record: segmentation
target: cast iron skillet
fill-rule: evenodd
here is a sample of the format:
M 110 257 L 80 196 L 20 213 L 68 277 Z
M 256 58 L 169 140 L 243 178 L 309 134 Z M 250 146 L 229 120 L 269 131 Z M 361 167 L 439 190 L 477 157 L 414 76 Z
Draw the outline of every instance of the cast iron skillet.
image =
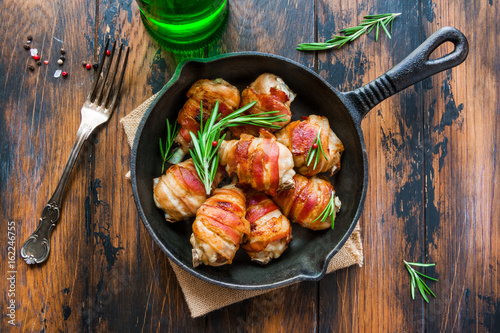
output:
M 146 112 L 138 128 L 132 152 L 131 167 L 133 194 L 141 219 L 158 246 L 178 265 L 188 272 L 202 279 L 221 286 L 238 289 L 264 289 L 287 285 L 297 281 L 318 280 L 325 274 L 329 260 L 336 254 L 351 234 L 361 213 L 367 188 L 367 157 L 360 122 L 370 109 L 386 98 L 434 74 L 458 65 L 465 60 L 468 53 L 468 42 L 461 32 L 451 27 L 443 27 L 432 35 L 403 61 L 377 79 L 354 91 L 343 93 L 336 90 L 310 69 L 288 59 L 274 55 L 250 52 L 227 54 L 208 59 L 191 59 L 181 63 L 169 83 L 164 87 Z M 331 180 L 342 203 L 342 208 L 336 219 L 334 230 L 312 231 L 293 225 L 293 238 L 289 247 L 280 258 L 263 267 L 251 262 L 243 249 L 239 251 L 232 265 L 217 267 L 204 266 L 193 268 L 190 241 L 192 220 L 171 224 L 166 222 L 161 211 L 155 207 L 153 200 L 153 179 L 161 174 L 161 161 L 157 139 L 165 135 L 165 119 L 175 120 L 186 99 L 186 92 L 196 80 L 204 78 L 212 79 L 221 77 L 242 90 L 263 72 L 271 72 L 281 77 L 298 96 L 291 106 L 294 121 L 303 115 L 316 114 L 328 117 L 332 128 L 342 141 L 345 147 L 341 170 Z M 440 59 L 429 60 L 430 54 L 440 45 L 449 40 L 455 45 L 454 51 Z

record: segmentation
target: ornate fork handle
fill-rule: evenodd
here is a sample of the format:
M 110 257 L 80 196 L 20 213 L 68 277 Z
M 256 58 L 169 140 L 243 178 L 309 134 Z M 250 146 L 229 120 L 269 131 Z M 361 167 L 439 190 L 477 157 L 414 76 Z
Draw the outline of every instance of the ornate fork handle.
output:
M 21 249 L 21 255 L 27 264 L 31 264 L 40 263 L 46 260 L 50 251 L 50 238 L 52 230 L 55 226 L 60 214 L 63 192 L 71 172 L 83 145 L 86 140 L 97 126 L 90 125 L 82 122 L 77 133 L 77 138 L 58 184 L 52 196 L 47 204 L 44 208 L 37 228 L 30 237 L 26 240 Z

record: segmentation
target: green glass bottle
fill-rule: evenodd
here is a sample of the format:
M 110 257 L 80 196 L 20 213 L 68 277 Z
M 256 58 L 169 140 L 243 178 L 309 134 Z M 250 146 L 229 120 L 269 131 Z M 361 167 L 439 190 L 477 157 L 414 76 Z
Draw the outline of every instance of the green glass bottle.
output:
M 141 18 L 147 30 L 160 45 L 172 51 L 183 52 L 193 51 L 201 48 L 209 44 L 219 37 L 227 22 L 228 12 L 228 4 L 227 0 L 136 0 L 141 10 Z

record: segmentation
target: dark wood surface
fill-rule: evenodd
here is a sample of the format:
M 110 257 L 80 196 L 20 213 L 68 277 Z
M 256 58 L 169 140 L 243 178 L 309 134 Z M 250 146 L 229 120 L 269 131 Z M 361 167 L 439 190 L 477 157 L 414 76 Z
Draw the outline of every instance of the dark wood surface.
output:
M 196 56 L 209 56 L 229 52 L 255 50 L 282 55 L 310 67 L 342 92 L 356 88 L 378 77 L 406 56 L 428 36 L 442 26 L 451 25 L 463 31 L 469 40 L 470 52 L 466 63 L 417 84 L 377 105 L 362 121 L 369 159 L 369 179 L 367 197 L 361 221 L 365 259 L 364 267 L 351 267 L 326 276 L 323 280 L 291 286 L 215 311 L 202 318 L 192 319 L 172 269 L 138 217 L 129 183 L 124 177 L 129 168 L 129 149 L 119 120 L 168 82 L 177 64 L 185 57 L 161 50 L 146 32 L 140 19 L 137 4 L 131 0 L 82 0 L 45 2 L 4 0 L 1 11 L 0 109 L 1 271 L 1 331 L 87 332 L 194 332 L 349 332 L 362 331 L 497 332 L 500 328 L 500 184 L 500 134 L 499 80 L 500 76 L 499 1 L 394 0 L 390 1 L 308 0 L 272 1 L 230 0 L 230 15 L 227 28 L 218 42 Z M 80 120 L 79 111 L 93 77 L 80 63 L 93 60 L 107 35 L 130 44 L 132 48 L 121 101 L 110 122 L 94 135 L 82 151 L 65 192 L 62 215 L 52 237 L 52 252 L 44 265 L 29 267 L 19 258 L 19 246 L 35 228 L 42 209 L 56 185 L 70 151 Z M 365 36 L 338 51 L 301 53 L 294 48 L 298 42 L 330 39 L 333 33 L 358 23 L 365 14 L 403 12 L 394 24 L 393 38 Z M 428 283 L 438 296 L 427 304 L 418 296 L 411 300 L 409 276 L 401 260 L 438 263 L 427 272 L 440 280 Z M 8 325 L 8 262 L 7 221 L 16 223 L 16 327 Z M 23 47 L 27 34 L 33 35 L 33 44 L 50 63 L 29 71 L 27 67 L 32 61 Z M 69 72 L 68 79 L 53 79 L 61 45 L 68 51 L 63 68 Z M 448 45 L 435 51 L 436 57 L 452 50 Z

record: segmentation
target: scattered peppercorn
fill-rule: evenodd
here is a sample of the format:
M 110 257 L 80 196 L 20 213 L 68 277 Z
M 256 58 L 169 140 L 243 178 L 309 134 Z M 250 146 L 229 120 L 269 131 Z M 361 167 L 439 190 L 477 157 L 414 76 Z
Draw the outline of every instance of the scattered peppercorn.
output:
M 60 56 L 60 59 L 64 61 L 67 59 L 63 56 Z
M 38 54 L 35 54 L 33 57 L 34 60 L 37 61 L 41 58 L 40 57 Z
M 41 61 L 37 61 L 37 65 L 40 66 L 42 65 L 42 62 Z
M 64 77 L 65 77 L 69 74 L 65 71 L 64 71 L 60 74 Z
M 30 64 L 29 67 L 28 65 L 29 70 L 34 71 L 35 69 L 35 67 L 34 66 Z
M 27 44 L 31 44 L 32 41 L 31 40 L 27 40 L 26 42 Z
M 88 62 L 85 66 L 87 70 L 90 70 L 92 67 L 93 66 L 89 63 Z
M 107 50 L 106 53 L 107 56 L 110 56 L 110 50 Z
M 66 52 L 64 48 L 61 48 L 60 51 L 60 52 L 63 56 Z
M 82 61 L 82 66 L 85 67 L 86 67 L 87 63 L 86 61 Z
M 63 65 L 64 61 L 61 59 L 60 59 L 56 62 L 60 65 Z
M 28 35 L 27 38 L 27 40 L 32 41 L 33 37 L 30 35 Z
M 215 147 L 219 144 L 218 143 L 217 141 L 213 141 L 212 144 L 213 147 Z
M 318 146 L 315 142 L 312 146 L 314 149 L 318 147 Z
M 26 44 L 23 46 L 25 50 L 29 50 L 30 48 L 31 47 L 27 44 Z
M 99 66 L 98 63 L 94 63 L 93 66 L 94 69 L 98 69 Z
M 46 59 L 43 63 L 46 65 L 50 64 L 49 63 L 48 59 L 47 61 Z

